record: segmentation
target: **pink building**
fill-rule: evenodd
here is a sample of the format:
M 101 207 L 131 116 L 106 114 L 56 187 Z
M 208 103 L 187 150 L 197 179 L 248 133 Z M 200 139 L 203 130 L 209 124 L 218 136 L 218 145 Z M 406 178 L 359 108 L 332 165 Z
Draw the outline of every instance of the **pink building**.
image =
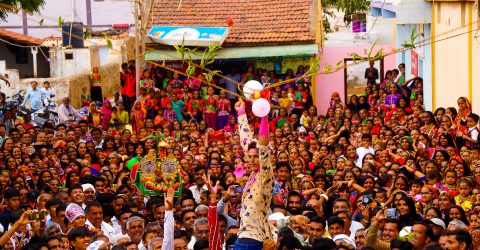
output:
M 317 75 L 314 93 L 316 98 L 315 102 L 318 108 L 319 114 L 325 114 L 327 110 L 331 95 L 334 92 L 338 92 L 344 104 L 349 102 L 345 100 L 346 92 L 346 85 L 345 76 L 349 69 L 346 69 L 342 69 L 333 73 Z M 372 46 L 368 45 L 362 46 L 351 46 L 331 47 L 327 47 L 318 53 L 322 55 L 321 68 L 325 68 L 325 65 L 331 65 L 335 66 L 337 62 L 352 57 L 347 54 L 354 52 L 362 55 L 364 49 L 368 49 Z M 396 68 L 395 55 L 384 57 L 383 67 L 384 71 Z M 378 45 L 374 51 L 373 55 L 381 48 L 386 52 L 390 51 L 395 47 L 392 45 Z M 346 63 L 351 64 L 352 60 Z M 363 75 L 363 72 L 359 73 Z M 366 79 L 365 84 L 366 86 Z

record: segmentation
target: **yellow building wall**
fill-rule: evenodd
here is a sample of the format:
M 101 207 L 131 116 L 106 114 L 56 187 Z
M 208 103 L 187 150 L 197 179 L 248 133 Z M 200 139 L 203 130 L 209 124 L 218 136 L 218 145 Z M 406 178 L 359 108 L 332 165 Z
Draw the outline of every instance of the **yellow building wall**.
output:
M 469 36 L 467 32 L 469 29 L 469 17 L 473 14 L 468 10 L 472 11 L 473 3 L 461 2 L 434 2 L 432 7 L 433 15 L 432 26 L 435 25 L 433 35 L 435 42 L 434 54 L 432 64 L 433 69 L 432 71 L 434 82 L 433 86 L 435 89 L 433 93 L 434 104 L 434 108 L 443 107 L 457 107 L 456 102 L 459 96 L 471 97 L 473 92 L 470 84 L 469 55 L 472 51 L 472 47 L 469 47 Z M 477 74 L 477 83 L 479 78 Z
M 474 112 L 478 114 L 480 113 L 480 30 L 476 30 L 480 28 L 480 19 L 474 15 L 478 12 L 473 11 L 472 35 L 472 93 L 472 103 Z M 474 38 L 476 34 L 479 38 Z

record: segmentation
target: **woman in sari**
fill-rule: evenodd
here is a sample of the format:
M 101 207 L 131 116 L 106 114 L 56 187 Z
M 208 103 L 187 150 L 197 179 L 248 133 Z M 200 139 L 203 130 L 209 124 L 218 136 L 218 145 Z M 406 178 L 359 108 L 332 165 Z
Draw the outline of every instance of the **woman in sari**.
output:
M 132 126 L 132 130 L 137 134 L 139 134 L 140 130 L 143 126 L 145 122 L 146 118 L 146 112 L 142 107 L 141 103 L 137 100 L 134 104 L 132 110 L 131 109 L 130 119 Z
M 465 97 L 461 97 L 457 99 L 458 110 L 454 120 L 454 124 L 458 127 L 460 127 L 460 131 L 464 132 L 466 129 L 466 119 L 467 117 L 472 111 L 471 105 L 469 100 Z
M 381 107 L 385 110 L 387 110 L 395 108 L 397 101 L 402 95 L 400 92 L 399 86 L 395 84 L 391 84 L 389 87 L 390 93 L 386 98 L 383 106 Z
M 101 124 L 102 120 L 101 119 L 101 112 L 98 110 L 96 105 L 95 102 L 92 102 L 89 107 L 88 112 L 88 122 L 90 123 L 91 127 L 95 127 Z
M 285 122 L 291 122 L 291 118 L 292 117 L 288 116 L 288 113 L 286 109 L 282 107 L 282 108 L 279 109 L 279 116 L 275 118 L 271 121 L 269 122 L 270 130 L 273 131 L 277 128 L 281 128 Z
M 105 99 L 103 103 L 103 107 L 101 109 L 102 114 L 103 112 L 102 121 L 102 126 L 105 131 L 109 126 L 112 115 L 113 109 L 110 100 L 106 99 Z

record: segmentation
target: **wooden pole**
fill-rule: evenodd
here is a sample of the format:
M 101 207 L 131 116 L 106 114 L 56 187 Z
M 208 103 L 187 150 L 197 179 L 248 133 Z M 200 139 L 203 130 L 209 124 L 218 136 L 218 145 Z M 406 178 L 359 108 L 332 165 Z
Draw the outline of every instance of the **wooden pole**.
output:
M 316 21 L 316 42 L 322 49 L 324 45 L 324 35 L 323 16 L 323 11 L 322 2 L 321 0 L 317 0 L 316 5 L 317 5 L 316 16 L 317 20 Z
M 135 72 L 136 90 L 136 94 L 137 100 L 139 96 L 140 86 L 139 80 L 140 82 L 140 68 L 139 53 L 140 55 L 139 48 L 139 35 L 140 37 L 139 30 L 139 23 L 138 21 L 139 15 L 138 15 L 140 0 L 136 0 L 138 1 L 135 1 L 134 9 L 135 29 Z

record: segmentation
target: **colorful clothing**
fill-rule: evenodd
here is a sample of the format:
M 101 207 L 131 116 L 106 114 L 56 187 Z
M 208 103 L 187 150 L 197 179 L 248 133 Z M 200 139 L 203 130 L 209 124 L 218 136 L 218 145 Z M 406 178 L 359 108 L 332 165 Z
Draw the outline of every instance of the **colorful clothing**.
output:
M 91 89 L 91 97 L 93 101 L 98 102 L 103 102 L 102 88 L 101 79 L 100 75 L 97 73 L 93 73 L 90 75 Z
M 140 81 L 140 86 L 145 88 L 149 90 L 152 89 L 154 89 L 155 85 L 155 81 L 151 79 L 144 79 Z
M 171 122 L 175 121 L 177 119 L 175 110 L 165 110 L 164 113 L 164 118 L 170 121 Z
M 176 117 L 179 122 L 180 122 L 184 120 L 183 114 L 182 116 L 182 111 L 185 104 L 182 100 L 177 100 L 176 102 L 174 101 L 170 102 L 172 103 L 172 107 L 176 114 Z
M 204 111 L 205 119 L 205 123 L 206 121 L 208 127 L 212 128 L 217 131 L 217 105 L 217 99 L 215 96 L 211 95 L 212 96 L 208 96 L 205 100 L 205 113 Z
M 473 206 L 473 204 L 472 200 L 470 196 L 466 197 L 464 197 L 460 195 L 459 195 L 454 198 L 455 200 L 456 205 L 462 207 L 465 212 L 468 213 Z
M 195 99 L 193 99 L 189 101 L 187 105 L 188 107 L 188 113 L 189 111 L 192 115 L 194 119 L 196 119 L 197 122 L 200 122 L 202 119 L 203 112 L 204 108 L 204 105 L 203 100 Z
M 270 230 L 270 226 L 268 222 L 268 216 L 274 184 L 273 177 L 273 169 L 270 160 L 270 149 L 266 146 L 258 146 L 260 162 L 260 167 L 258 171 L 252 172 L 242 194 L 242 207 L 240 212 L 241 220 L 238 236 L 239 239 L 244 238 L 256 240 L 262 242 L 266 240 L 273 240 L 272 234 Z M 241 144 L 246 153 L 249 143 L 253 138 L 246 115 L 244 114 L 239 116 L 239 127 Z
M 131 112 L 132 120 L 131 118 L 131 123 L 133 131 L 134 132 L 137 134 L 139 134 L 140 130 L 144 125 L 146 118 L 146 113 L 144 109 L 142 108 L 138 109 L 140 110 L 135 110 L 135 105 L 136 106 L 138 101 L 136 101 L 133 106 L 134 106 L 134 107 Z
M 467 141 L 465 142 L 465 146 L 469 148 L 470 149 L 479 148 L 480 146 L 480 144 L 478 143 L 478 136 L 480 132 L 477 126 L 469 128 L 467 133 L 468 137 L 469 137 L 477 142 L 473 142 Z
M 81 99 L 82 107 L 86 107 L 89 106 L 90 102 L 90 95 L 86 93 L 85 93 L 81 95 Z
M 226 99 L 219 99 L 218 102 L 218 110 L 217 125 L 217 129 L 222 129 L 227 125 L 229 116 L 230 116 L 230 112 L 231 104 L 229 99 L 225 98 Z

